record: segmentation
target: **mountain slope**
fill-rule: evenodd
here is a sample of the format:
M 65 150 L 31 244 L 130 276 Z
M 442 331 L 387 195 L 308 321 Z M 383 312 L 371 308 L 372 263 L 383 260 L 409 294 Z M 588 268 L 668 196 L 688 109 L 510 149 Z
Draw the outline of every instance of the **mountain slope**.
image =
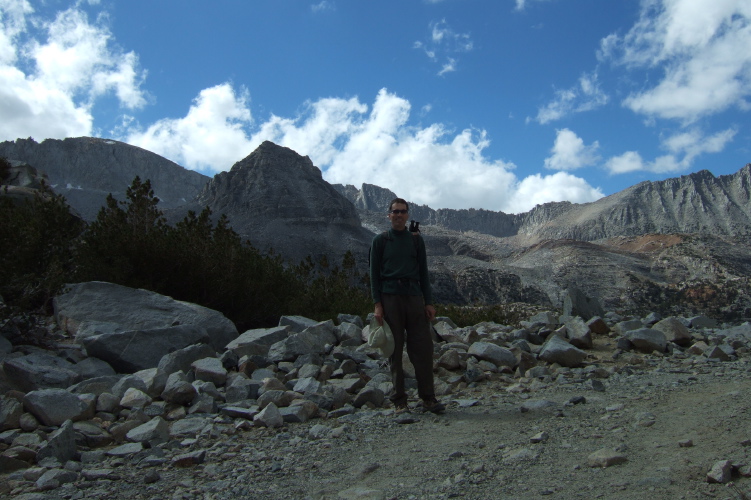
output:
M 149 179 L 163 209 L 177 207 L 193 199 L 210 178 L 194 171 L 188 170 L 173 162 L 141 148 L 117 141 L 88 137 L 80 137 L 61 140 L 47 139 L 40 143 L 30 139 L 20 139 L 0 143 L 0 156 L 19 163 L 26 163 L 45 173 L 55 191 L 65 196 L 69 204 L 87 220 L 93 220 L 109 192 L 119 199 L 124 199 L 124 193 L 137 174 L 143 180 Z
M 595 202 L 572 206 L 561 213 L 542 220 L 535 220 L 529 215 L 519 227 L 519 233 L 528 236 L 533 236 L 539 240 L 552 239 L 574 239 L 590 241 L 606 238 L 652 233 L 695 233 L 747 237 L 751 232 L 751 163 L 734 174 L 717 177 L 705 170 L 688 175 L 657 182 L 643 182 Z

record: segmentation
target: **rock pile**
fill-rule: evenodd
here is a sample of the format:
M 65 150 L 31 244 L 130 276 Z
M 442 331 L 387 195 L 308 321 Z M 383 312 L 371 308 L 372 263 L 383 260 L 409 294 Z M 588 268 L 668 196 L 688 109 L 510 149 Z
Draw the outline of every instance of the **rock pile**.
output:
M 389 414 L 391 381 L 386 361 L 365 342 L 369 328 L 360 317 L 341 314 L 336 323 L 291 316 L 281 317 L 278 326 L 238 333 L 233 324 L 217 312 L 148 292 L 97 282 L 77 284 L 55 299 L 55 325 L 70 339 L 51 351 L 29 346 L 14 346 L 0 335 L 0 361 L 8 389 L 0 399 L 0 495 L 64 489 L 68 498 L 82 498 L 85 485 L 118 478 L 115 465 L 127 462 L 144 468 L 144 483 L 160 481 L 156 466 L 188 467 L 205 461 L 212 448 L 190 446 L 200 439 L 278 428 L 315 419 L 344 422 L 360 412 L 379 411 Z M 460 329 L 448 318 L 439 318 L 435 325 L 435 383 L 438 396 L 445 399 L 462 390 L 491 382 L 502 384 L 509 393 L 524 392 L 541 384 L 580 385 L 603 392 L 606 379 L 631 368 L 598 363 L 602 356 L 635 364 L 645 357 L 691 363 L 721 363 L 749 356 L 751 325 L 722 326 L 705 316 L 628 318 L 611 312 L 585 320 L 578 316 L 561 316 L 546 310 L 513 327 L 488 322 Z M 623 453 L 604 450 L 589 457 L 592 467 L 608 467 L 628 460 Z M 707 482 L 727 482 L 735 471 L 728 459 L 707 472 Z M 617 348 L 607 353 L 592 352 L 596 337 L 610 338 Z M 326 425 L 312 425 L 309 432 L 315 438 L 343 431 Z M 405 354 L 408 387 L 415 388 L 414 374 Z M 536 401 L 521 406 L 521 411 L 539 411 Z M 415 422 L 411 415 L 397 417 L 398 423 Z M 548 436 L 542 432 L 530 442 L 544 442 Z M 11 321 L 0 330 L 6 335 L 14 329 Z

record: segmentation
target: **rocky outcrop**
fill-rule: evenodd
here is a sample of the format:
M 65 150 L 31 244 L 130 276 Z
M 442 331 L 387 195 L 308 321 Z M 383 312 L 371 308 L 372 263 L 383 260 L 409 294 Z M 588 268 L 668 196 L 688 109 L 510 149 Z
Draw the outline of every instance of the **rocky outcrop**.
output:
M 30 138 L 0 143 L 0 157 L 4 157 L 16 165 L 27 164 L 44 173 L 56 192 L 65 196 L 69 204 L 86 220 L 93 220 L 110 192 L 118 199 L 125 199 L 125 191 L 137 175 L 143 180 L 150 180 L 156 196 L 160 198 L 160 208 L 166 209 L 182 205 L 193 199 L 210 178 L 197 172 L 186 169 L 167 159 L 138 147 L 112 140 L 88 137 L 59 139 L 47 139 L 39 143 Z

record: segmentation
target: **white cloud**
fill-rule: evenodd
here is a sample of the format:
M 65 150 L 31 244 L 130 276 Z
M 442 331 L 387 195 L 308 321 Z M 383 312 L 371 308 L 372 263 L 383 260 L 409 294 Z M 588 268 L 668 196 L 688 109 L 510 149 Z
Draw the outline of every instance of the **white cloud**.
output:
M 322 168 L 326 180 L 332 183 L 350 184 L 360 187 L 362 183 L 369 183 L 390 189 L 406 199 L 437 208 L 484 208 L 512 213 L 526 211 L 538 203 L 568 199 L 575 201 L 592 201 L 604 195 L 599 190 L 589 187 L 585 181 L 569 175 L 547 177 L 520 182 L 513 172 L 514 164 L 486 159 L 481 153 L 490 144 L 484 131 L 463 130 L 453 135 L 439 123 L 422 128 L 408 126 L 411 106 L 409 102 L 383 89 L 378 94 L 371 110 L 356 99 L 326 99 L 310 104 L 306 114 L 296 119 L 283 119 L 274 117 L 262 126 L 250 142 L 257 144 L 264 140 L 270 140 L 310 156 L 314 163 Z M 532 184 L 546 186 L 532 197 L 516 194 L 518 189 Z
M 226 83 L 201 92 L 185 118 L 159 121 L 146 129 L 126 136 L 123 140 L 167 157 L 189 168 L 215 172 L 229 169 L 233 163 L 247 156 L 264 140 L 269 140 L 308 156 L 322 170 L 324 178 L 331 183 L 352 184 L 359 187 L 364 183 L 371 183 L 391 190 L 411 201 L 437 208 L 481 208 L 516 213 L 531 209 L 535 204 L 566 199 L 577 202 L 592 201 L 604 195 L 579 178 L 561 173 L 546 177 L 534 176 L 520 181 L 513 172 L 514 164 L 490 160 L 482 155 L 489 142 L 484 131 L 463 130 L 454 134 L 441 124 L 418 127 L 409 125 L 411 103 L 383 89 L 379 92 L 371 108 L 356 99 L 327 98 L 307 103 L 302 115 L 292 118 L 273 116 L 261 124 L 251 122 L 247 93 L 236 96 L 230 84 Z M 252 124 L 253 135 L 247 133 Z
M 539 110 L 536 119 L 539 123 L 543 124 L 560 119 L 572 113 L 584 112 L 592 110 L 604 105 L 608 102 L 609 98 L 600 87 L 597 73 L 589 74 L 585 73 L 580 76 L 578 84 L 569 89 L 556 91 L 555 99 Z
M 538 2 L 551 1 L 549 0 L 516 0 L 516 7 L 515 5 L 516 10 L 524 10 L 524 9 L 528 3 L 534 2 Z
M 645 161 L 637 151 L 629 151 L 619 156 L 609 159 L 606 163 L 606 169 L 612 174 L 625 174 L 640 171 L 647 171 L 655 173 L 664 173 L 680 171 L 683 168 L 674 155 L 666 155 L 658 157 L 652 162 Z
M 719 132 L 713 135 L 706 137 L 697 129 L 675 135 L 663 141 L 663 147 L 674 154 L 683 154 L 684 157 L 681 163 L 688 167 L 698 155 L 705 153 L 716 153 L 722 151 L 729 142 L 733 139 L 738 130 L 731 128 Z
M 442 76 L 447 73 L 451 72 L 456 71 L 457 67 L 456 66 L 457 62 L 456 59 L 452 58 L 448 58 L 447 62 L 445 63 L 444 64 L 442 68 L 438 73 L 439 76 Z
M 508 204 L 514 207 L 513 212 L 517 213 L 531 210 L 536 205 L 554 201 L 569 201 L 575 203 L 584 203 L 594 201 L 604 196 L 602 191 L 589 185 L 585 180 L 565 172 L 558 172 L 552 175 L 544 176 L 538 174 L 530 175 L 517 184 Z
M 474 44 L 469 34 L 456 33 L 445 20 L 430 23 L 430 39 L 426 42 L 416 41 L 413 45 L 414 48 L 423 50 L 430 60 L 441 64 L 441 69 L 438 73 L 438 76 L 442 76 L 447 73 L 457 71 L 458 59 L 456 55 L 469 52 L 473 50 Z
M 315 13 L 330 10 L 335 10 L 335 6 L 333 2 L 324 0 L 316 4 L 311 5 L 311 10 Z
M 132 109 L 144 106 L 147 98 L 139 86 L 146 73 L 138 71 L 138 60 L 134 53 L 124 54 L 110 44 L 110 32 L 104 25 L 90 25 L 85 14 L 74 7 L 61 12 L 51 21 L 34 18 L 34 12 L 28 2 L 17 0 L 1 0 L 0 6 L 0 139 L 13 140 L 19 137 L 56 138 L 85 135 L 91 135 L 93 124 L 91 109 L 96 100 L 112 92 L 124 107 Z
M 596 164 L 599 159 L 597 152 L 600 144 L 596 141 L 587 147 L 583 140 L 577 136 L 574 132 L 568 129 L 557 130 L 556 140 L 551 151 L 552 155 L 544 160 L 545 167 L 549 169 L 560 170 L 572 170 Z
M 610 158 L 606 163 L 606 169 L 612 174 L 623 174 L 637 171 L 646 170 L 645 163 L 638 152 L 634 151 L 629 151 L 618 156 Z
M 715 153 L 723 150 L 727 144 L 733 139 L 737 132 L 735 129 L 727 129 L 716 133 L 710 136 L 704 136 L 699 130 L 695 129 L 690 131 L 676 134 L 662 141 L 662 147 L 667 150 L 670 154 L 657 157 L 653 162 L 645 161 L 638 152 L 630 151 L 616 157 L 611 158 L 606 162 L 605 167 L 611 174 L 621 174 L 639 171 L 646 171 L 656 173 L 670 173 L 682 171 L 691 167 L 696 157 L 704 153 Z
M 251 143 L 247 137 L 243 126 L 251 124 L 251 115 L 248 105 L 249 95 L 247 90 L 243 90 L 237 95 L 230 84 L 226 83 L 202 90 L 184 118 L 170 119 L 162 119 L 151 125 L 145 131 L 135 128 L 126 133 L 124 141 L 164 156 L 190 169 L 208 171 L 214 173 L 228 169 L 237 161 L 248 155 L 252 150 Z
M 720 112 L 732 107 L 749 109 L 748 98 L 751 93 L 751 3 L 746 0 L 643 0 L 641 18 L 625 36 L 610 35 L 601 41 L 600 57 L 631 68 L 643 68 L 647 70 L 660 66 L 664 68 L 664 76 L 651 88 L 633 93 L 624 100 L 624 105 L 638 113 L 691 123 L 702 117 Z

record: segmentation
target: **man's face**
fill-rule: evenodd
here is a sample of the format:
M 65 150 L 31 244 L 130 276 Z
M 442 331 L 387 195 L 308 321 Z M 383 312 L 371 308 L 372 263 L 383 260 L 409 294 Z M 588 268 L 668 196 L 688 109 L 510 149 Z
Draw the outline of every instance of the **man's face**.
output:
M 394 203 L 391 207 L 388 216 L 394 230 L 401 231 L 405 229 L 407 220 L 409 215 L 407 211 L 407 205 L 399 203 Z

